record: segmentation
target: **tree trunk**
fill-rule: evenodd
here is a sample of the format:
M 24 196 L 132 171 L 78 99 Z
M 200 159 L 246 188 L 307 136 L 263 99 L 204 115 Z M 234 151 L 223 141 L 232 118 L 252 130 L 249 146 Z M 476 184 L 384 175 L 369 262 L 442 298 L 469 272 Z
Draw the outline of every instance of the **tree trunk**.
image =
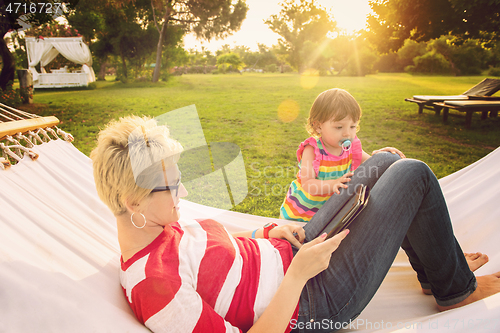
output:
M 337 76 L 340 76 L 341 72 L 348 66 L 349 62 L 348 60 L 346 63 L 339 67 L 341 68 L 338 70 Z
M 121 57 L 122 60 L 123 74 L 126 79 L 128 76 L 126 62 L 126 60 L 122 52 Z
M 17 71 L 18 76 L 19 80 L 19 84 L 21 89 L 21 95 L 23 104 L 28 104 L 33 103 L 33 80 L 31 71 L 28 69 L 21 69 Z
M 165 20 L 160 31 L 159 40 L 158 45 L 157 43 L 156 62 L 155 67 L 152 79 L 153 84 L 154 83 L 158 82 L 160 74 L 161 65 L 162 51 L 162 46 L 165 33 L 168 22 L 169 21 Z
M 108 64 L 104 58 L 101 63 L 100 69 L 98 73 L 98 80 L 105 80 L 106 70 Z
M 7 46 L 3 35 L 0 39 L 0 57 L 2 58 L 2 62 L 3 66 L 0 75 L 0 88 L 5 91 L 10 81 L 14 82 L 15 74 L 15 65 L 13 57 L 10 51 Z

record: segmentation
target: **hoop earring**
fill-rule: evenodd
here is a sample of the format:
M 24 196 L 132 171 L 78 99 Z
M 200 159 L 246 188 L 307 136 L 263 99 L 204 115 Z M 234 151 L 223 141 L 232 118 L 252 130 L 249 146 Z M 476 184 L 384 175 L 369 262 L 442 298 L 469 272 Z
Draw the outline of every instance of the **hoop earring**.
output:
M 135 213 L 134 211 L 131 216 L 131 221 L 134 226 L 135 227 L 139 229 L 141 229 L 145 227 L 147 222 L 145 217 L 142 213 L 138 213 L 143 217 L 144 221 L 144 224 L 141 226 L 140 227 L 135 224 L 133 220 L 133 216 Z

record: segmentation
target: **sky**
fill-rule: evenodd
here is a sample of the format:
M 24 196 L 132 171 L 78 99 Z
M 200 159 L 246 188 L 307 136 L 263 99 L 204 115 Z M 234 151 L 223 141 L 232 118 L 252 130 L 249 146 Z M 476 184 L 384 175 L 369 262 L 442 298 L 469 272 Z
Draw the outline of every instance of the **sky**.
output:
M 201 50 L 201 45 L 213 52 L 217 51 L 223 44 L 228 44 L 232 47 L 239 45 L 243 45 L 247 46 L 254 51 L 258 50 L 257 43 L 263 44 L 270 46 L 277 43 L 279 36 L 271 31 L 264 21 L 272 15 L 279 13 L 281 9 L 280 0 L 245 0 L 249 8 L 246 19 L 243 22 L 240 30 L 227 38 L 223 40 L 212 40 L 210 43 L 197 41 L 193 34 L 186 36 L 184 40 L 185 49 L 196 49 Z M 371 10 L 367 0 L 316 0 L 316 3 L 329 11 L 333 15 L 338 27 L 349 33 L 365 28 L 366 22 L 366 17 Z

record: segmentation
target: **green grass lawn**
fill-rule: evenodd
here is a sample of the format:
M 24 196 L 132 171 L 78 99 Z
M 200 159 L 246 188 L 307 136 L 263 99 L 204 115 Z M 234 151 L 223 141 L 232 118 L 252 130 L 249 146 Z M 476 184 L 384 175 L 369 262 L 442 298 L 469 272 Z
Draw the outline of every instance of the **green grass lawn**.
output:
M 483 77 L 412 76 L 405 74 L 380 74 L 363 77 L 319 77 L 303 81 L 298 74 L 263 74 L 257 73 L 238 75 L 188 75 L 173 78 L 168 82 L 155 85 L 149 83 L 129 84 L 110 82 L 99 82 L 96 90 L 36 90 L 33 102 L 48 105 L 38 109 L 41 115 L 56 115 L 62 122 L 59 127 L 75 136 L 75 145 L 79 150 L 88 155 L 94 146 L 97 133 L 109 120 L 131 114 L 157 116 L 169 111 L 192 104 L 196 105 L 207 142 L 233 142 L 241 148 L 246 168 L 249 194 L 245 200 L 235 207 L 236 211 L 277 218 L 280 206 L 290 183 L 294 178 L 297 171 L 295 154 L 298 144 L 308 137 L 304 127 L 310 106 L 319 93 L 330 88 L 337 87 L 346 89 L 357 99 L 364 111 L 358 135 L 365 151 L 369 152 L 385 146 L 394 146 L 403 151 L 407 157 L 423 160 L 430 166 L 438 177 L 446 176 L 476 161 L 500 145 L 500 118 L 491 118 L 481 121 L 479 113 L 474 116 L 471 130 L 464 130 L 464 118 L 450 117 L 447 124 L 441 124 L 441 118 L 428 111 L 418 116 L 416 104 L 405 102 L 404 98 L 417 94 L 452 95 L 460 94 L 479 82 Z M 278 115 L 278 108 L 284 100 L 298 106 L 298 115 L 293 121 L 285 122 Z

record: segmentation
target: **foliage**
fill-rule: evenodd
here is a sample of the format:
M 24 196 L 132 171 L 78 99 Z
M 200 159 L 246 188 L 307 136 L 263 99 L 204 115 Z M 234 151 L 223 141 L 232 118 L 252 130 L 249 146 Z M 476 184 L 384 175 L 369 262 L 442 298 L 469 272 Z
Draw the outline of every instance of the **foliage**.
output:
M 398 55 L 394 52 L 388 52 L 390 53 L 380 55 L 374 64 L 374 70 L 378 72 L 402 72 L 404 68 L 401 67 L 398 63 Z
M 492 76 L 500 77 L 500 67 L 492 67 L 494 68 L 490 68 L 488 72 L 489 75 Z
M 305 69 L 314 69 L 323 74 L 326 74 L 326 72 L 331 70 L 331 65 L 332 51 L 329 45 L 331 40 L 329 38 L 325 38 L 320 42 L 314 42 L 309 40 L 305 41 L 301 50 L 299 54 L 303 62 Z
M 102 38 L 101 34 L 106 28 L 105 16 L 107 11 L 112 10 L 106 5 L 106 1 L 98 0 L 79 0 L 78 5 L 65 16 L 70 26 L 74 27 L 78 29 L 78 33 L 82 35 L 86 43 L 91 47 L 95 40 Z
M 81 0 L 78 9 L 68 15 L 68 21 L 94 42 L 90 45 L 93 55 L 98 59 L 95 67 L 101 66 L 101 69 L 95 68 L 100 79 L 104 79 L 107 66 L 119 66 L 117 79 L 126 82 L 136 79 L 152 78 L 151 72 L 156 68 L 148 66 L 158 60 L 152 55 L 158 46 L 160 35 L 154 22 L 155 16 L 151 6 L 152 2 L 144 0 L 122 1 Z M 161 39 L 161 49 L 167 59 L 161 62 L 157 66 L 165 65 L 171 67 L 176 60 L 175 56 L 184 54 L 179 50 L 184 32 L 183 28 L 179 26 L 165 25 Z M 165 80 L 169 73 L 165 73 Z
M 438 38 L 432 39 L 426 42 L 418 42 L 411 39 L 405 40 L 404 45 L 396 52 L 389 52 L 380 56 L 375 65 L 375 69 L 384 72 L 402 71 L 405 67 L 409 72 L 416 73 L 444 73 L 456 75 L 478 75 L 490 67 L 496 67 L 500 62 L 500 42 L 483 43 L 478 39 L 470 39 L 464 40 L 455 36 L 449 35 L 443 35 Z M 418 65 L 414 64 L 417 60 Z
M 433 52 L 432 51 L 420 56 L 414 57 L 414 66 L 408 66 L 404 69 L 409 72 L 416 73 L 439 74 L 452 74 L 452 67 L 450 63 L 441 53 Z
M 209 51 L 204 48 L 203 47 L 201 53 L 197 50 L 191 51 L 188 56 L 187 53 L 186 56 L 189 57 L 189 62 L 192 68 L 193 67 L 203 68 L 202 72 L 206 74 L 207 72 L 207 67 L 214 66 L 216 65 L 217 61 L 217 57 L 215 56 Z
M 107 28 L 105 18 L 106 14 L 111 9 L 106 6 L 106 2 L 99 0 L 80 0 L 79 3 L 74 10 L 69 12 L 66 16 L 66 18 L 69 24 L 77 29 L 79 33 L 83 36 L 84 41 L 88 44 L 93 56 L 93 64 L 92 64 L 94 71 L 97 75 L 97 80 L 105 80 L 106 66 L 108 65 L 107 58 L 113 51 L 111 46 L 106 40 Z
M 368 17 L 368 25 L 371 32 L 371 40 L 377 47 L 380 52 L 385 53 L 398 50 L 407 38 L 419 41 L 427 41 L 441 36 L 450 34 L 465 40 L 471 38 L 478 38 L 482 40 L 499 40 L 500 20 L 500 0 L 375 0 L 371 0 L 370 4 L 374 13 Z
M 219 72 L 224 73 L 228 72 L 229 71 L 240 71 L 242 67 L 243 63 L 238 55 L 234 53 L 227 53 L 222 55 L 217 58 L 217 63 Z
M 332 54 L 331 56 L 333 68 L 337 71 L 337 75 L 345 74 L 351 76 L 363 76 L 372 73 L 374 65 L 377 59 L 377 56 L 367 41 L 363 36 L 347 35 L 341 35 L 331 41 L 329 47 Z
M 427 49 L 427 44 L 424 42 L 417 42 L 410 39 L 405 39 L 404 44 L 397 52 L 391 51 L 386 54 L 381 55 L 377 61 L 375 68 L 382 72 L 402 72 L 406 67 L 414 65 L 414 59 L 419 56 L 421 56 L 428 52 Z
M 427 47 L 426 43 L 422 42 L 417 42 L 410 39 L 406 39 L 403 46 L 397 52 L 397 63 L 400 67 L 404 68 L 407 66 L 414 64 L 413 59 L 419 56 L 421 56 L 427 53 Z
M 276 64 L 270 64 L 265 67 L 265 72 L 273 73 L 277 72 L 278 69 Z
M 489 52 L 490 50 L 490 57 L 488 61 L 488 66 L 493 67 L 500 67 L 500 42 L 497 42 L 492 45 L 488 45 L 490 46 Z
M 17 30 L 31 26 L 38 26 L 42 24 L 53 20 L 54 16 L 45 10 L 38 10 L 34 13 L 24 14 L 22 10 L 16 10 L 12 7 L 18 4 L 20 7 L 24 5 L 30 6 L 34 3 L 29 0 L 19 0 L 14 2 L 12 1 L 0 1 L 0 55 L 2 62 L 2 70 L 0 73 L 0 88 L 6 90 L 9 82 L 14 80 L 15 76 L 15 60 L 8 47 L 4 38 L 7 32 Z M 68 0 L 70 1 L 65 1 L 67 8 L 72 8 L 78 0 Z M 45 5 L 57 3 L 61 3 L 58 1 L 48 0 L 42 3 Z
M 1 89 L 0 87 L 0 103 L 8 105 L 14 107 L 21 104 L 23 100 L 23 94 L 28 93 L 32 94 L 32 90 L 29 92 L 20 88 L 18 88 L 14 89 L 13 86 L 12 81 L 7 85 L 6 89 Z
M 167 27 L 174 26 L 181 28 L 184 32 L 193 31 L 198 38 L 203 38 L 207 40 L 216 37 L 224 37 L 240 28 L 242 22 L 246 16 L 248 8 L 243 0 L 237 0 L 235 3 L 231 0 L 151 0 L 151 9 L 154 20 L 154 24 L 159 34 L 159 40 L 162 41 L 167 33 Z M 161 61 L 162 53 L 162 43 L 158 43 L 156 58 L 156 64 L 152 80 L 153 82 L 157 82 L 160 76 Z
M 317 55 L 313 54 L 311 59 L 306 59 L 307 50 L 311 50 L 311 46 L 320 46 L 326 39 L 328 33 L 334 31 L 336 24 L 324 8 L 317 6 L 314 1 L 302 0 L 287 0 L 281 4 L 282 8 L 279 14 L 273 15 L 265 22 L 270 28 L 274 32 L 281 36 L 278 41 L 281 48 L 287 52 L 287 61 L 297 70 L 301 72 L 318 59 Z
M 333 58 L 332 65 L 339 75 L 346 69 L 350 62 L 353 57 L 353 52 L 354 50 L 352 40 L 349 36 L 345 35 L 341 35 L 331 41 L 330 47 L 333 51 Z
M 450 35 L 446 35 L 429 41 L 425 43 L 422 42 L 418 43 L 409 39 L 405 41 L 405 45 L 397 52 L 399 64 L 405 65 L 409 72 L 450 74 L 461 75 L 477 75 L 487 68 L 490 61 L 492 52 L 481 44 L 479 40 L 475 39 L 462 40 Z M 414 65 L 407 65 L 411 59 Z
M 375 61 L 377 60 L 377 56 L 373 50 L 367 45 L 360 45 L 356 43 L 354 45 L 354 57 L 347 68 L 347 75 L 354 76 L 364 76 L 373 73 L 374 71 L 373 69 Z
M 127 3 L 119 7 L 111 6 L 104 3 L 99 4 L 94 0 L 81 0 L 78 10 L 73 13 L 67 19 L 77 26 L 76 27 L 85 31 L 88 36 L 93 36 L 99 39 L 90 47 L 94 55 L 100 59 L 101 66 L 112 55 L 116 57 L 114 60 L 120 59 L 120 69 L 117 74 L 119 80 L 128 81 L 129 77 L 130 65 L 135 73 L 132 77 L 138 77 L 144 64 L 155 48 L 158 38 L 158 34 L 156 30 L 153 26 L 145 24 L 150 21 L 151 17 L 147 10 L 149 9 L 149 3 L 138 1 L 135 4 Z M 92 22 L 98 24 L 91 33 L 89 23 L 84 20 L 84 16 L 89 12 L 89 7 L 93 9 L 93 13 L 90 16 Z
M 265 67 L 273 65 L 277 65 L 279 62 L 278 56 L 275 53 L 272 48 L 270 48 L 263 44 L 258 44 L 258 50 L 259 48 L 258 55 L 259 53 L 258 59 L 258 63 L 259 67 Z
M 477 75 L 481 74 L 483 68 L 487 68 L 487 64 L 489 57 L 489 53 L 486 49 L 482 47 L 478 40 L 468 39 L 463 44 L 456 46 L 451 55 L 450 58 L 455 67 L 457 75 Z
M 237 54 L 242 60 L 246 68 L 253 69 L 261 69 L 273 64 L 275 65 L 278 63 L 278 59 L 272 49 L 263 44 L 258 44 L 259 51 L 251 51 L 249 47 L 245 46 L 236 46 L 231 50 L 228 45 L 224 45 L 228 47 L 222 50 L 221 50 L 220 54 L 225 53 L 232 52 Z
M 42 37 L 40 38 L 47 37 L 80 37 L 78 30 L 71 26 L 65 24 L 61 24 L 55 21 L 53 22 L 49 22 L 37 27 L 33 27 L 29 29 L 25 30 L 26 37 Z
M 9 36 L 4 37 L 6 43 L 11 51 L 13 48 L 14 52 L 11 53 L 14 59 L 15 63 L 15 68 L 21 68 L 23 69 L 28 68 L 28 63 L 27 56 L 25 39 L 21 36 L 19 32 L 15 31 L 12 31 Z

